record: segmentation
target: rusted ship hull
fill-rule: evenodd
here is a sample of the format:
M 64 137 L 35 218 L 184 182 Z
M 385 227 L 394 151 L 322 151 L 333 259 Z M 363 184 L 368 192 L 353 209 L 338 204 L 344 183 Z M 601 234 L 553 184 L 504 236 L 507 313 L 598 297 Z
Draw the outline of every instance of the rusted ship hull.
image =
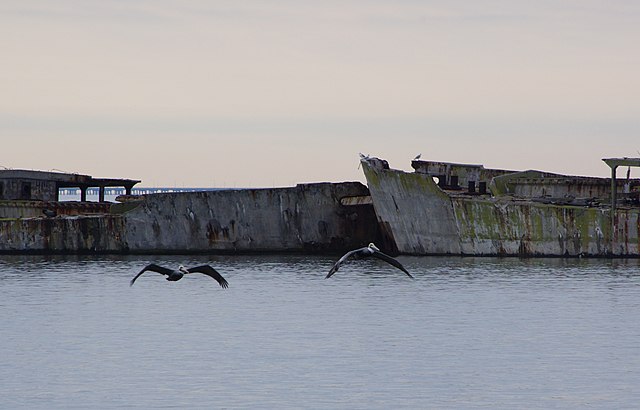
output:
M 385 161 L 373 157 L 361 161 L 378 221 L 387 240 L 387 245 L 400 253 L 420 255 L 454 254 L 459 255 L 582 256 L 601 256 L 634 257 L 640 256 L 640 207 L 624 202 L 613 209 L 606 198 L 600 198 L 611 180 L 583 177 L 567 177 L 537 172 L 519 173 L 500 170 L 487 170 L 480 166 L 439 163 L 441 174 L 430 172 L 435 168 L 433 163 L 414 161 L 415 173 L 390 169 Z M 590 194 L 595 196 L 578 198 L 571 195 L 572 189 L 578 192 Z M 638 181 L 627 181 L 626 189 L 637 187 Z M 487 192 L 478 192 L 476 185 L 491 187 Z M 563 196 L 553 197 L 554 191 L 561 192 Z M 434 175 L 440 179 L 437 184 Z

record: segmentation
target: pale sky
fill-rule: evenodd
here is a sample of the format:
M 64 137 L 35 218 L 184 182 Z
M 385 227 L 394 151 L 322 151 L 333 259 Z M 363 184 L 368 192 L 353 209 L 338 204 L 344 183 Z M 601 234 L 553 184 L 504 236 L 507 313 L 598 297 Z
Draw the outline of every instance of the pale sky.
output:
M 337 1 L 59 0 L 55 1 L 3 0 L 0 4 L 0 167 L 68 171 L 103 177 L 142 179 L 142 186 L 211 187 L 273 187 L 305 182 L 365 180 L 358 166 L 358 152 L 386 158 L 393 168 L 410 170 L 410 159 L 420 152 L 423 159 L 480 164 L 493 168 L 538 169 L 559 173 L 608 176 L 610 171 L 600 158 L 616 156 L 640 156 L 640 2 L 615 0 L 521 0 L 463 1 L 453 0 Z

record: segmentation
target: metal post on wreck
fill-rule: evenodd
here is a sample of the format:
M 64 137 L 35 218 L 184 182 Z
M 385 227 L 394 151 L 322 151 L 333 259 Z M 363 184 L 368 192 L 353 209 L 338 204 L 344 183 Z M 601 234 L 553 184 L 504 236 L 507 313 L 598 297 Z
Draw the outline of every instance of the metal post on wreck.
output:
M 625 157 L 621 158 L 604 158 L 603 160 L 611 169 L 611 208 L 610 212 L 611 218 L 610 217 L 611 225 L 611 253 L 613 253 L 613 248 L 616 234 L 616 216 L 617 192 L 616 171 L 619 166 L 640 167 L 640 158 L 632 158 Z

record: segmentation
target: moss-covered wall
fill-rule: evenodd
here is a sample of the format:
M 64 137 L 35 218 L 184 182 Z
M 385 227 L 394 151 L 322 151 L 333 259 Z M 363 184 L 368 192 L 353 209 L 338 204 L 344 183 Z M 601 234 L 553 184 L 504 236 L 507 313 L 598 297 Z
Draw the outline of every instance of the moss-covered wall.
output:
M 407 173 L 385 169 L 363 162 L 363 169 L 367 180 L 377 217 L 384 234 L 394 242 L 396 250 L 400 252 L 414 254 L 457 254 L 461 252 L 459 236 L 450 197 L 437 187 L 431 176 L 418 173 Z
M 609 211 L 597 208 L 559 206 L 522 201 L 496 200 L 472 200 L 468 198 L 453 198 L 453 203 L 460 234 L 462 253 L 473 254 L 532 255 L 600 256 L 620 253 L 616 246 L 612 248 L 611 241 Z M 637 234 L 625 237 L 624 242 L 629 249 L 621 254 L 634 254 L 633 247 L 637 249 L 638 239 Z M 637 223 L 637 213 L 622 212 L 620 215 L 627 225 Z M 620 241 L 621 235 L 617 235 L 616 242 Z M 625 228 L 625 234 L 630 230 Z
M 439 188 L 430 177 L 422 174 L 380 168 L 375 161 L 363 161 L 363 169 L 369 185 L 378 220 L 394 241 L 399 252 L 413 254 L 521 255 L 526 256 L 640 256 L 640 225 L 638 209 L 619 209 L 616 214 L 616 230 L 612 235 L 609 209 L 605 208 L 554 205 L 502 197 L 476 196 L 451 196 Z
M 6 219 L 0 220 L 0 252 L 44 252 L 67 253 L 98 252 L 119 252 L 126 251 L 126 243 L 123 238 L 124 226 L 124 221 L 121 216 L 111 215 L 102 215 L 98 216 L 81 216 L 58 218 L 42 218 Z

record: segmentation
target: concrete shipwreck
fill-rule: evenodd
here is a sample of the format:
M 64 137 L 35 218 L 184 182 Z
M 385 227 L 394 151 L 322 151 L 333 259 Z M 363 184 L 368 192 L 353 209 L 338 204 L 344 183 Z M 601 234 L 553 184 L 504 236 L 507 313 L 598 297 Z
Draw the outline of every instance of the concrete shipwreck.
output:
M 134 201 L 114 206 L 113 212 L 122 212 L 125 229 L 123 234 L 126 250 L 134 252 L 173 252 L 177 251 L 198 252 L 322 252 L 341 251 L 358 246 L 368 239 L 377 237 L 378 233 L 375 215 L 371 204 L 360 204 L 359 199 L 368 195 L 367 187 L 358 182 L 326 183 L 299 184 L 294 187 L 226 190 L 146 195 Z
M 137 196 L 131 194 L 131 184 L 139 181 L 120 180 L 129 195 L 122 195 L 120 203 L 96 202 L 59 202 L 57 196 L 49 191 L 72 184 L 66 179 L 41 190 L 32 189 L 36 186 L 46 187 L 46 183 L 15 182 L 18 194 L 8 190 L 0 193 L 0 253 L 208 253 L 277 252 L 335 252 L 359 246 L 378 237 L 379 233 L 373 208 L 368 200 L 368 189 L 360 182 L 302 184 L 285 188 L 212 190 L 193 192 L 161 193 Z M 116 184 L 115 180 L 96 180 L 103 184 Z M 83 181 L 83 188 L 95 182 Z M 50 175 L 40 174 L 40 178 L 47 179 Z M 5 187 L 13 184 L 5 182 Z
M 480 165 L 412 160 L 413 173 L 390 169 L 386 160 L 366 157 L 361 161 L 378 221 L 387 244 L 399 253 L 419 255 L 508 255 L 531 256 L 591 256 L 640 257 L 640 179 L 616 179 L 616 168 L 623 166 L 640 166 L 640 158 L 613 158 L 604 160 L 611 169 L 612 178 L 600 178 L 562 175 L 539 171 L 516 171 L 485 168 Z
M 540 171 L 519 171 L 485 168 L 479 165 L 413 160 L 414 173 L 391 169 L 386 160 L 364 157 L 361 161 L 368 187 L 358 182 L 300 184 L 282 188 L 210 190 L 132 195 L 132 189 L 138 180 L 93 178 L 85 175 L 13 170 L 0 171 L 0 253 L 171 253 L 344 252 L 374 241 L 387 252 L 418 255 L 476 255 L 640 257 L 640 179 L 616 179 L 617 167 L 640 167 L 640 158 L 613 158 L 603 160 L 611 169 L 611 179 L 563 175 Z M 60 202 L 58 189 L 77 186 L 81 191 L 81 201 Z M 126 192 L 113 203 L 104 201 L 106 187 L 123 186 Z M 88 187 L 99 187 L 98 202 L 85 201 Z

